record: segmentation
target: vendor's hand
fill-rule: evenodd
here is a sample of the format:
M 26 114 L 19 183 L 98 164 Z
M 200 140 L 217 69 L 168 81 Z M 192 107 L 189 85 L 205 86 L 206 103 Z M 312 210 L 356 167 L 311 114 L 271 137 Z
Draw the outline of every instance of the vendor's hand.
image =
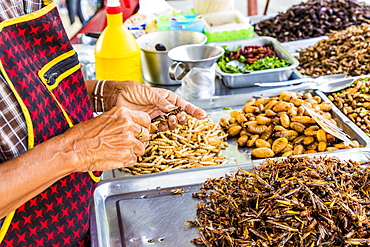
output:
M 109 111 L 87 121 L 76 125 L 56 138 L 62 138 L 67 150 L 71 150 L 71 156 L 73 154 L 74 162 L 78 167 L 76 171 L 85 171 L 108 170 L 123 167 L 132 166 L 137 160 L 137 156 L 144 155 L 145 149 L 144 142 L 149 140 L 149 136 L 150 118 L 148 114 L 139 111 L 135 111 L 122 107 L 114 107 Z
M 134 81 L 127 81 L 123 82 L 115 81 L 107 81 L 104 90 L 104 95 L 108 94 L 107 99 L 105 96 L 106 107 L 115 106 L 123 106 L 134 110 L 143 111 L 149 114 L 151 118 L 168 113 L 178 107 L 182 107 L 183 111 L 175 115 L 170 116 L 168 120 L 168 125 L 162 126 L 160 130 L 166 130 L 166 127 L 173 129 L 179 124 L 183 124 L 187 122 L 187 113 L 199 119 L 204 119 L 208 114 L 202 109 L 188 102 L 169 90 L 158 88 L 150 87 Z

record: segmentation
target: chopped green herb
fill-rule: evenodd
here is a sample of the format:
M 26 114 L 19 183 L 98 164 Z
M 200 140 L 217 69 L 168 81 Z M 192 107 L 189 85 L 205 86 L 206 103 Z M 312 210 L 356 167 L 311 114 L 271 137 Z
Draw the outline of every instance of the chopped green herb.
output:
M 225 110 L 229 110 L 233 108 L 231 107 L 224 107 L 221 109 Z
M 370 136 L 370 133 L 364 133 L 368 136 Z
M 277 54 L 266 54 L 265 57 L 261 56 L 257 57 L 249 57 L 244 55 L 246 54 L 241 54 L 243 49 L 240 47 L 238 47 L 234 50 L 230 50 L 223 46 L 225 51 L 223 55 L 217 62 L 218 65 L 222 72 L 227 73 L 243 73 L 247 71 L 256 71 L 270 69 L 286 67 L 290 66 L 292 64 L 288 61 L 283 59 L 279 59 L 279 58 L 275 56 Z M 235 65 L 235 66 L 228 64 L 231 61 L 237 61 L 242 65 Z M 233 53 L 237 53 L 239 55 L 233 55 Z
M 287 61 L 288 60 L 280 59 L 277 57 L 266 57 L 260 60 L 257 60 L 250 65 L 247 65 L 245 66 L 246 70 L 253 71 L 263 70 L 270 69 L 285 67 L 289 66 L 291 64 Z

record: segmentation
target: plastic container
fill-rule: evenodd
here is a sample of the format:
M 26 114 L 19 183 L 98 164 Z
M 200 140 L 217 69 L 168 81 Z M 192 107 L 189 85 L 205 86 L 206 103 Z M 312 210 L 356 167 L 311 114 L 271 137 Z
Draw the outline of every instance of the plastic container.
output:
M 230 11 L 226 11 L 214 13 L 205 14 L 203 15 L 204 23 L 204 32 L 208 38 L 208 42 L 218 42 L 234 40 L 245 39 L 254 37 L 254 27 L 250 23 L 249 18 L 244 16 L 237 10 Z
M 234 0 L 193 0 L 194 12 L 196 14 L 201 14 L 219 12 L 233 10 L 235 5 Z
M 157 26 L 157 31 L 166 31 L 170 30 L 170 20 L 174 14 L 170 13 L 171 14 L 166 14 L 158 16 L 156 20 Z
M 95 57 L 96 79 L 101 80 L 120 80 L 118 81 L 132 80 L 137 81 L 142 83 L 141 58 L 140 56 L 141 50 L 134 36 L 123 24 L 122 11 L 119 0 L 109 0 L 107 8 L 107 27 L 104 29 L 96 43 L 95 50 Z
M 190 14 L 186 14 L 184 15 L 178 15 L 174 17 L 171 18 L 170 23 L 170 30 L 183 30 L 192 31 L 203 32 L 204 25 L 203 18 L 201 15 Z

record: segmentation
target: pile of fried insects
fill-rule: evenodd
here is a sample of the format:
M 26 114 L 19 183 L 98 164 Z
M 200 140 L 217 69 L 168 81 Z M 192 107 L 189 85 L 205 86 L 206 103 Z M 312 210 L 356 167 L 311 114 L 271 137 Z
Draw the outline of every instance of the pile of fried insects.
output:
M 197 206 L 197 218 L 186 223 L 199 228 L 201 238 L 193 239 L 193 243 L 214 247 L 223 246 L 298 246 L 302 247 L 325 246 L 370 246 L 370 228 L 369 215 L 370 200 L 369 195 L 370 185 L 369 181 L 370 177 L 369 169 L 364 168 L 365 163 L 361 163 L 354 161 L 343 161 L 334 157 L 291 157 L 286 158 L 272 159 L 265 160 L 259 167 L 254 168 L 249 172 L 242 169 L 220 178 L 209 178 L 193 196 L 202 200 Z
M 149 141 L 146 147 L 145 154 L 139 157 L 137 162 L 133 166 L 120 169 L 121 171 L 135 175 L 147 174 L 168 171 L 215 165 L 219 165 L 225 163 L 226 159 L 221 152 L 228 146 L 227 139 L 227 135 L 223 130 L 219 123 L 215 123 L 209 118 L 202 119 L 200 120 L 188 115 L 188 120 L 184 125 L 179 124 L 174 130 L 160 131 L 152 133 Z M 171 114 L 176 114 L 182 110 L 180 109 L 163 116 L 154 119 L 154 124 L 163 124 Z

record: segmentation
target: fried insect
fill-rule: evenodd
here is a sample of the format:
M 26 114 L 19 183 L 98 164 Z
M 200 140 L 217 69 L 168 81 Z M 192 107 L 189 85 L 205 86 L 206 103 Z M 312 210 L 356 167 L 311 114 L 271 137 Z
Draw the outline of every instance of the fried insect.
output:
M 256 141 L 259 137 L 259 135 L 253 135 L 251 136 L 250 136 L 247 142 L 247 147 L 252 147 L 254 146 Z
M 291 118 L 292 123 L 293 122 L 296 122 L 304 124 L 314 124 L 316 123 L 314 119 L 308 116 L 295 116 Z
M 284 112 L 281 116 L 280 114 L 280 122 L 283 127 L 288 128 L 290 125 L 290 120 L 289 116 L 285 113 Z
M 247 135 L 243 135 L 239 137 L 237 141 L 238 145 L 238 146 L 242 147 L 246 147 L 247 146 L 247 142 L 249 138 L 249 136 Z
M 306 126 L 304 124 L 297 122 L 292 122 L 290 125 L 290 126 L 293 130 L 297 130 L 296 131 L 301 133 L 304 132 L 305 128 L 306 130 Z
M 277 132 L 273 135 L 278 138 L 284 137 L 291 141 L 295 139 L 298 135 L 298 132 L 294 130 L 285 130 Z
M 182 112 L 182 107 L 179 107 L 171 111 L 166 114 L 157 116 L 158 117 L 154 117 L 151 121 L 152 123 L 161 122 L 167 122 L 169 116 L 173 115 L 177 115 L 178 113 Z
M 285 148 L 288 144 L 288 139 L 284 137 L 283 137 L 276 139 L 273 143 L 272 145 L 272 149 L 274 153 L 279 153 L 283 150 L 285 149 Z
M 268 125 L 272 122 L 271 118 L 264 116 L 257 116 L 256 118 L 256 122 L 261 125 Z
M 327 143 L 327 140 L 326 133 L 323 129 L 319 129 L 316 134 L 317 135 L 317 139 L 319 142 L 323 142 Z
M 172 194 L 183 194 L 184 193 L 184 189 L 180 189 L 177 188 L 173 189 L 170 191 Z
M 349 87 L 338 92 L 334 92 L 327 95 L 329 99 L 335 105 L 353 122 L 363 131 L 370 137 L 370 100 L 369 96 L 370 92 L 370 82 L 368 77 L 362 77 L 364 78 L 359 78 Z
M 199 229 L 200 237 L 196 242 L 208 246 L 264 246 L 268 247 L 283 246 L 287 247 L 338 246 L 368 246 L 370 242 L 369 238 L 370 226 L 370 200 L 369 189 L 370 169 L 361 167 L 361 163 L 352 160 L 344 161 L 324 156 L 318 157 L 295 157 L 291 156 L 284 159 L 267 159 L 259 166 L 250 171 L 241 169 L 230 174 L 226 174 L 219 178 L 210 178 L 202 184 L 199 193 L 193 193 L 193 196 L 202 200 L 197 206 L 196 210 L 197 216 L 190 224 Z M 287 152 L 284 156 L 291 155 Z
M 268 142 L 272 148 L 274 141 L 280 138 L 285 138 L 289 141 L 286 146 L 291 145 L 290 150 L 283 147 L 281 151 L 277 145 L 273 150 L 276 156 L 286 155 L 290 155 L 292 150 L 294 154 L 300 154 L 333 150 L 339 147 L 333 146 L 340 142 L 337 138 L 327 133 L 317 124 L 315 120 L 305 109 L 302 105 L 305 105 L 323 117 L 336 124 L 335 120 L 331 117 L 331 104 L 322 100 L 318 95 L 314 95 L 310 93 L 300 93 L 285 91 L 276 96 L 267 98 L 267 97 L 250 100 L 244 105 L 243 110 L 239 111 L 235 110 L 231 112 L 229 122 L 224 119 L 220 119 L 220 124 L 230 136 L 238 137 L 246 135 L 246 137 L 238 139 L 238 146 L 257 148 L 266 147 L 270 148 L 264 141 Z M 358 143 L 353 142 L 352 147 L 358 146 Z M 370 116 L 367 120 L 370 126 Z M 368 106 L 370 111 L 370 101 L 369 99 Z M 370 89 L 370 82 L 368 86 Z
M 314 126 L 311 126 L 306 129 L 305 128 L 304 134 L 307 136 L 317 136 L 317 133 L 319 129 L 320 131 L 320 127 L 316 125 L 312 125 Z
M 294 155 L 298 155 L 306 153 L 305 152 L 305 150 L 303 146 L 301 145 L 296 145 L 294 148 L 293 153 Z
M 218 123 L 214 123 L 208 118 L 200 120 L 188 115 L 188 120 L 186 124 L 182 125 L 178 125 L 176 129 L 152 134 L 145 151 L 144 155 L 139 157 L 137 163 L 130 167 L 122 168 L 119 170 L 135 175 L 145 174 L 184 169 L 206 166 L 223 164 L 226 158 L 221 155 L 221 151 L 229 145 L 226 141 L 227 135 Z
M 273 132 L 275 124 L 274 126 L 274 124 L 270 124 L 265 130 L 262 134 L 261 132 L 260 138 L 266 141 L 267 140 L 270 138 Z
M 242 129 L 243 128 L 239 125 L 235 125 L 237 126 L 234 126 L 230 128 L 227 130 L 227 134 L 231 137 L 238 135 Z
M 262 134 L 267 128 L 267 126 L 265 125 L 248 125 L 244 127 L 247 129 L 245 130 L 253 134 Z
M 268 142 L 262 139 L 257 139 L 255 142 L 255 146 L 258 147 L 264 147 L 271 148 L 271 144 Z
M 267 147 L 259 147 L 261 148 L 257 148 L 253 149 L 251 153 L 252 157 L 259 158 L 266 158 L 273 157 L 275 154 L 272 149 L 271 149 Z

